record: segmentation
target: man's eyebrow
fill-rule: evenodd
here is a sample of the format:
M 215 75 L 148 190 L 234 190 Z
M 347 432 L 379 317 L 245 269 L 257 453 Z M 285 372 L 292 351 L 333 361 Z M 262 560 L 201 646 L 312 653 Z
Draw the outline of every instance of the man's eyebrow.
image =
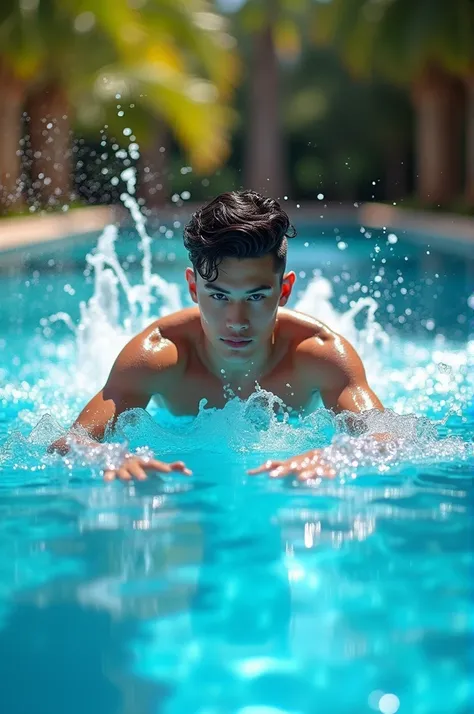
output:
M 224 289 L 212 282 L 206 282 L 204 285 L 205 288 L 217 292 L 226 294 L 230 294 L 230 291 Z
M 264 285 L 261 285 L 256 288 L 246 291 L 246 294 L 249 294 L 262 291 L 265 290 L 272 290 L 272 286 L 263 284 Z
M 216 283 L 206 282 L 204 285 L 205 288 L 221 293 L 226 294 L 231 294 L 231 292 L 215 284 Z M 246 294 L 250 294 L 258 292 L 265 290 L 272 290 L 272 286 L 268 285 L 261 285 L 257 287 L 246 291 Z

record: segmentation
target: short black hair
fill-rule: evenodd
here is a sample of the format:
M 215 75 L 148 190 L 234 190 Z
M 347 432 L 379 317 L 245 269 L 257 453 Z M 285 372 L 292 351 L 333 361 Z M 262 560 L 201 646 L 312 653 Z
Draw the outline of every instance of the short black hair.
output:
M 270 253 L 274 256 L 276 272 L 284 272 L 286 265 L 288 238 L 296 236 L 296 230 L 291 224 L 288 216 L 277 200 L 265 197 L 253 190 L 243 190 L 223 193 L 194 213 L 184 229 L 184 243 L 194 268 L 204 279 L 211 282 L 217 279 L 219 264 L 226 258 L 232 257 L 240 259 L 261 257 Z

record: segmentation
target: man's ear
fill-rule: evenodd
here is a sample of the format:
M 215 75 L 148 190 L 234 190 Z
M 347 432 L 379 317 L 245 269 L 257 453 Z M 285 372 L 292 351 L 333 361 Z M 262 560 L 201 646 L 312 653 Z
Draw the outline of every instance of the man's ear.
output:
M 188 284 L 188 288 L 190 296 L 194 303 L 198 303 L 196 284 L 196 278 L 194 270 L 188 266 L 185 271 L 185 277 Z
M 283 275 L 280 297 L 279 306 L 285 306 L 291 294 L 294 284 L 296 280 L 296 276 L 295 272 L 291 271 Z

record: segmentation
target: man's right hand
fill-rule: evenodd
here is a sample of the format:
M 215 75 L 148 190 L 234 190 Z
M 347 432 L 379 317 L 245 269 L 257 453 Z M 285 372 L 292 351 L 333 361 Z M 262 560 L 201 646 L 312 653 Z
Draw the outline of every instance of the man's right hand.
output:
M 147 479 L 147 471 L 151 471 L 161 473 L 166 473 L 179 472 L 185 475 L 190 475 L 193 473 L 180 461 L 173 462 L 168 464 L 152 458 L 148 458 L 131 455 L 125 459 L 119 468 L 104 471 L 104 480 L 109 482 L 118 479 L 122 481 L 129 481 L 133 480 L 142 481 Z

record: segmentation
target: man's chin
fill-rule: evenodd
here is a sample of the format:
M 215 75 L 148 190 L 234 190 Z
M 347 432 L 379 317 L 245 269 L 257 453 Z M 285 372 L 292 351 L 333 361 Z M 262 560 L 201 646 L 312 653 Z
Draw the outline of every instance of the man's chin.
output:
M 232 362 L 243 362 L 248 361 L 255 351 L 256 344 L 253 340 L 245 345 L 233 345 L 220 340 L 218 347 L 219 354 L 227 361 Z

